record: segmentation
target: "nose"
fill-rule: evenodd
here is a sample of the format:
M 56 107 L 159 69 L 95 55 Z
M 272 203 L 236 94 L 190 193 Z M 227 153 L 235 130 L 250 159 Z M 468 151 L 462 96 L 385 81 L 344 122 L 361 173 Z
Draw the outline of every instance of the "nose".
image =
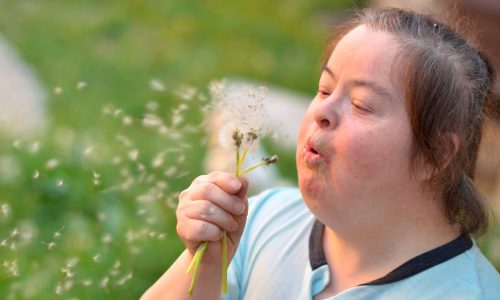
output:
M 338 125 L 339 117 L 339 113 L 337 108 L 338 102 L 334 100 L 333 95 L 331 95 L 327 98 L 322 100 L 317 99 L 317 102 L 313 110 L 314 119 L 318 126 L 323 129 L 334 129 Z

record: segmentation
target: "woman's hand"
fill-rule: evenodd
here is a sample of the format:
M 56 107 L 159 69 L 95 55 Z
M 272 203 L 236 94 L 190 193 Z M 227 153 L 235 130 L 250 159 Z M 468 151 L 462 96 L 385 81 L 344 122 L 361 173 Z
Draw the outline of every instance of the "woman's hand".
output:
M 214 172 L 197 177 L 187 189 L 181 192 L 179 196 L 179 204 L 176 211 L 177 221 L 177 232 L 179 236 L 183 241 L 191 255 L 194 255 L 201 242 L 206 241 L 210 241 L 205 256 L 204 260 L 212 257 L 219 258 L 221 253 L 220 241 L 223 235 L 223 231 L 227 232 L 228 241 L 227 241 L 229 261 L 234 256 L 246 222 L 248 201 L 246 195 L 248 187 L 248 182 L 246 179 L 237 177 L 232 174 L 223 172 Z

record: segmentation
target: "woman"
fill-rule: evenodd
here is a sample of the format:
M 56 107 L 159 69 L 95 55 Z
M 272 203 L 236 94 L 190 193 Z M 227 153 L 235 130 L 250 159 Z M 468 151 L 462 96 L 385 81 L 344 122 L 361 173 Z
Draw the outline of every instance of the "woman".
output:
M 480 252 L 469 236 L 479 236 L 487 227 L 487 211 L 472 182 L 488 93 L 493 75 L 489 62 L 448 26 L 421 15 L 394 9 L 361 11 L 356 18 L 344 26 L 344 34 L 327 48 L 317 96 L 312 101 L 302 122 L 296 156 L 300 189 L 287 188 L 268 191 L 246 202 L 246 179 L 218 172 L 198 177 L 180 196 L 177 231 L 187 248 L 173 265 L 144 295 L 144 299 L 186 299 L 190 278 L 184 274 L 201 240 L 210 240 L 192 299 L 220 299 L 220 242 L 222 229 L 229 232 L 229 256 L 232 260 L 229 270 L 229 299 L 492 299 L 500 295 L 500 276 Z

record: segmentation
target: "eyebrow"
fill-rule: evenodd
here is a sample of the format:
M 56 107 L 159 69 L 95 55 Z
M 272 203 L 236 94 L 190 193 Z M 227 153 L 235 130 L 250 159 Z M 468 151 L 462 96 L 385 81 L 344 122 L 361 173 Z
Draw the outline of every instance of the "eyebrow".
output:
M 356 80 L 350 80 L 348 83 L 349 86 L 356 87 L 365 87 L 370 89 L 376 93 L 381 96 L 390 97 L 391 97 L 391 93 L 384 87 L 373 81 L 364 80 L 358 79 L 354 79 Z M 333 71 L 325 65 L 322 67 L 323 71 L 328 73 L 333 79 L 337 78 Z

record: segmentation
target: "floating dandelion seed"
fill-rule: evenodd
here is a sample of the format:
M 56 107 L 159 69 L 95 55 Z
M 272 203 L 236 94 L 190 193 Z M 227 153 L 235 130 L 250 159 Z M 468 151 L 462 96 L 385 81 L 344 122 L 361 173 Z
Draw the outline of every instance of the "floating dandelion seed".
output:
M 56 95 L 60 95 L 63 91 L 62 87 L 58 86 L 56 86 L 53 90 L 54 94 Z
M 106 277 L 102 278 L 99 284 L 100 287 L 103 288 L 107 288 L 109 283 L 109 278 L 108 276 L 104 276 Z
M 96 263 L 99 263 L 101 260 L 101 255 L 102 254 L 98 253 L 92 257 L 92 261 Z
M 133 123 L 133 119 L 129 116 L 125 116 L 122 118 L 122 122 L 124 125 L 128 125 L 127 126 L 132 124 Z
M 170 166 L 164 173 L 165 176 L 170 177 L 174 176 L 177 171 L 177 170 L 176 166 Z
M 39 152 L 40 148 L 40 143 L 41 142 L 37 141 L 33 143 L 32 143 L 29 149 L 29 151 L 31 154 L 35 154 L 35 153 Z
M 157 238 L 159 240 L 164 240 L 166 238 L 166 234 L 164 233 L 162 233 L 158 235 Z
M 112 239 L 112 236 L 109 234 L 105 234 L 102 238 L 102 243 L 107 244 L 111 243 Z
M 127 154 L 130 160 L 135 161 L 137 160 L 139 153 L 139 152 L 136 148 L 135 150 L 129 151 L 128 154 Z
M 166 90 L 166 88 L 162 81 L 158 79 L 152 79 L 149 84 L 150 88 L 155 91 L 162 92 Z
M 133 274 L 131 273 L 133 272 L 129 272 L 128 274 L 124 276 L 120 279 L 117 281 L 117 285 L 124 285 L 127 281 L 131 279 Z
M 9 216 L 11 212 L 11 208 L 9 204 L 7 203 L 2 203 L 0 206 L 0 212 L 3 217 L 7 217 Z
M 90 146 L 86 147 L 83 151 L 83 155 L 87 156 L 92 154 L 93 150 L 93 146 Z
M 63 179 L 60 179 L 56 180 L 56 186 L 58 187 L 62 187 L 64 185 L 64 181 Z
M 52 241 L 48 243 L 43 242 L 45 243 L 43 244 L 46 244 L 47 248 L 49 251 L 54 249 L 57 245 L 55 242 Z
M 40 175 L 40 172 L 37 170 L 36 170 L 33 172 L 33 176 L 32 174 L 33 179 L 38 179 Z
M 85 279 L 81 281 L 82 285 L 86 287 L 87 287 L 93 284 L 93 281 L 90 279 Z
M 175 94 L 183 100 L 189 101 L 192 100 L 195 96 L 197 92 L 197 90 L 195 87 L 187 85 L 183 85 L 176 89 Z
M 113 165 L 117 165 L 121 163 L 122 161 L 122 159 L 120 157 L 116 156 L 114 156 L 111 160 L 111 161 Z
M 149 128 L 159 127 L 159 126 L 163 125 L 163 123 L 161 119 L 157 116 L 153 114 L 146 114 L 143 119 L 142 122 L 143 126 Z
M 78 83 L 77 81 L 76 88 L 77 90 L 81 90 L 87 86 L 87 83 L 84 81 L 79 81 Z
M 154 102 L 155 101 L 151 101 L 146 104 L 146 109 L 152 111 L 156 111 L 159 107 L 158 103 Z
M 60 163 L 58 159 L 52 159 L 48 160 L 45 164 L 46 169 L 53 169 L 57 167 Z
M 17 139 L 13 141 L 12 146 L 15 148 L 19 149 L 22 143 L 22 141 L 18 139 Z

